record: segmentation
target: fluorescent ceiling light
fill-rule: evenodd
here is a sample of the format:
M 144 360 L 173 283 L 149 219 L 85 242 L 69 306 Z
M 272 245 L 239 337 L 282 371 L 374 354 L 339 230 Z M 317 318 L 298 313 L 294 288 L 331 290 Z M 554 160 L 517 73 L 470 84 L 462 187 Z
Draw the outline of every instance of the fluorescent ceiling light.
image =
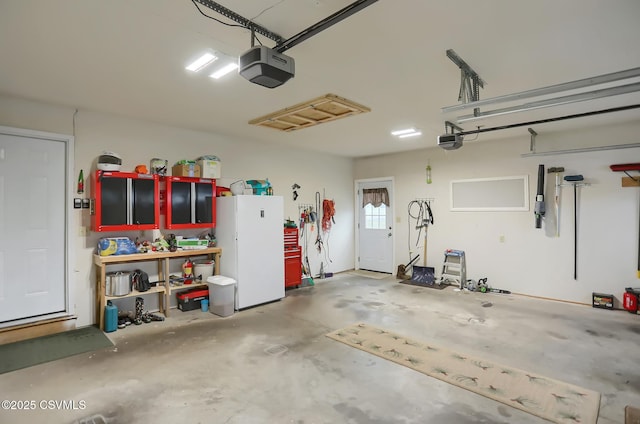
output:
M 404 138 L 418 136 L 423 134 L 419 131 L 414 131 L 414 132 L 403 134 L 398 136 L 398 138 Z
M 390 133 L 395 136 L 400 136 L 404 134 L 407 134 L 416 132 L 416 129 L 414 128 L 410 128 L 401 130 L 393 131 Z
M 238 64 L 236 63 L 230 63 L 222 67 L 210 75 L 211 78 L 218 79 L 227 74 L 233 71 L 238 68 Z
M 208 65 L 218 59 L 214 54 L 208 52 L 202 55 L 202 56 L 186 67 L 186 69 L 190 71 L 197 72 L 201 70 Z

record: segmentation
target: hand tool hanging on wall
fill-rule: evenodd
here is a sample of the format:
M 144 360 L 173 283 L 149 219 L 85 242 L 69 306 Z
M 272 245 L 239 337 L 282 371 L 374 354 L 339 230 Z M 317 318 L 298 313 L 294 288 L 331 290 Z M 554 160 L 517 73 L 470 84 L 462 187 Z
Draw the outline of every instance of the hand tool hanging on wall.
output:
M 574 280 L 577 280 L 577 234 L 578 224 L 577 220 L 578 216 L 577 211 L 577 187 L 584 178 L 582 175 L 569 175 L 564 177 L 564 180 L 573 185 L 574 197 Z
M 335 224 L 335 204 L 334 200 L 326 198 L 326 192 L 323 188 L 322 216 L 321 215 L 322 230 L 324 234 L 324 248 L 325 258 L 329 263 L 333 263 L 330 254 L 330 248 L 329 243 L 332 226 L 332 224 Z M 325 272 L 325 276 L 333 274 L 331 273 Z
M 317 235 L 315 243 L 318 253 L 321 253 L 323 245 L 323 242 L 321 236 L 321 224 L 317 226 Z M 319 192 L 315 192 L 316 204 L 316 211 L 320 211 L 321 196 Z M 319 221 L 323 218 L 319 217 L 321 218 L 317 218 L 318 222 Z
M 333 200 L 324 198 L 323 202 L 322 217 L 322 228 L 325 233 L 330 231 L 332 226 L 335 222 L 334 216 L 335 214 L 335 203 Z
M 555 189 L 554 204 L 556 224 L 556 237 L 559 237 L 559 233 L 560 213 L 559 215 L 560 207 L 560 195 L 561 185 L 560 174 L 564 171 L 564 167 L 552 167 L 547 170 L 549 174 L 555 173 Z
M 540 164 L 538 168 L 537 192 L 535 205 L 534 209 L 535 219 L 535 228 L 539 229 L 542 225 L 542 219 L 545 214 L 544 191 L 544 165 Z
M 292 188 L 292 191 L 293 201 L 296 201 L 298 197 L 298 193 L 296 190 L 301 188 L 302 187 L 297 184 L 298 183 L 294 183 L 291 188 Z
M 430 207 L 430 203 L 431 199 L 416 199 L 408 203 L 408 220 L 409 230 L 408 234 L 409 244 L 409 254 L 410 260 L 408 267 L 419 255 L 412 259 L 411 231 L 418 230 L 418 234 L 416 240 L 416 246 L 418 246 L 422 230 L 424 230 L 423 261 L 424 266 L 413 266 L 412 275 L 412 279 L 417 282 L 416 278 L 421 281 L 432 280 L 435 270 L 433 267 L 427 267 L 427 240 L 428 227 L 434 223 L 433 213 Z M 416 221 L 412 229 L 412 219 Z M 415 211 L 417 206 L 417 214 Z
M 429 199 L 424 201 L 424 206 L 426 209 L 426 216 L 423 220 L 423 224 L 425 232 L 424 235 L 423 258 L 423 265 L 427 268 L 427 243 L 428 239 L 427 236 L 429 225 L 433 225 L 434 220 L 433 219 L 433 214 L 430 207 L 430 203 Z
M 624 172 L 631 180 L 629 186 L 640 186 L 640 177 L 636 176 L 636 177 L 631 176 L 628 172 L 631 171 L 640 171 L 640 163 L 629 163 L 627 164 L 621 164 L 611 165 L 610 169 L 615 172 Z M 639 229 L 638 252 L 637 278 L 640 278 L 640 220 L 639 222 Z M 622 186 L 625 187 L 625 182 L 623 178 Z M 639 220 L 640 218 L 640 204 L 639 206 Z

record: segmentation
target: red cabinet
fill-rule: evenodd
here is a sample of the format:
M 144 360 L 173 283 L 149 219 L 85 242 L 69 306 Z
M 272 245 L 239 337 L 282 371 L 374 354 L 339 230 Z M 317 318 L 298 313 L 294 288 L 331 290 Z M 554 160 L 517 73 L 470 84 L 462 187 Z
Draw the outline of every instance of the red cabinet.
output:
M 297 228 L 284 228 L 284 245 L 285 279 L 285 288 L 300 286 L 302 277 L 302 250 L 298 243 L 298 232 Z
M 161 182 L 161 211 L 165 218 L 165 229 L 211 228 L 215 226 L 216 214 L 215 210 L 216 200 L 216 183 L 215 179 L 173 176 L 166 176 Z
M 93 199 L 92 198 L 91 217 L 92 229 L 97 232 L 110 231 L 146 230 L 159 228 L 159 175 L 97 170 L 92 176 L 91 180 Z

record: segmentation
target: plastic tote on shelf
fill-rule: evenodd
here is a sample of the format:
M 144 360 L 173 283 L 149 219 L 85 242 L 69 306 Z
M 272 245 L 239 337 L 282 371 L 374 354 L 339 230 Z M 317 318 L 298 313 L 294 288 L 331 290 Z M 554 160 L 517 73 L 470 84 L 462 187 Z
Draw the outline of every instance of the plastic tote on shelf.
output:
M 209 289 L 209 296 L 210 300 L 209 311 L 212 313 L 222 317 L 226 317 L 231 315 L 234 313 L 235 303 L 235 289 L 236 281 L 231 278 L 217 275 L 206 278 Z

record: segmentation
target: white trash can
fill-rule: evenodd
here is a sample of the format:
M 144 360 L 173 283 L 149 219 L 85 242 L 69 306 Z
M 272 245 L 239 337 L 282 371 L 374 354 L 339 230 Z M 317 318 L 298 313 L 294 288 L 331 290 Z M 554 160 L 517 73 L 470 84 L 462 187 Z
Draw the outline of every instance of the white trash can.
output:
M 235 291 L 236 281 L 231 278 L 218 275 L 207 277 L 207 283 L 209 290 L 209 311 L 212 313 L 222 317 L 226 317 L 231 315 L 234 313 L 235 303 Z

